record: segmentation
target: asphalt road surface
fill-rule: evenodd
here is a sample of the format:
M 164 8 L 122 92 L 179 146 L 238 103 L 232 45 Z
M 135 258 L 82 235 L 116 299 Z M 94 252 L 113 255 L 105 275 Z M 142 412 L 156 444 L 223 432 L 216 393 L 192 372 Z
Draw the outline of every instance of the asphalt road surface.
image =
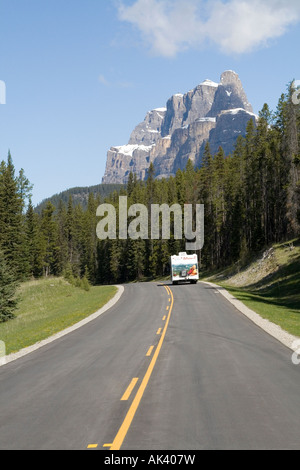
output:
M 0 450 L 20 449 L 46 450 L 178 450 L 243 449 L 300 449 L 300 367 L 291 363 L 292 352 L 245 317 L 210 286 L 200 283 L 196 285 L 163 286 L 155 283 L 125 285 L 125 291 L 118 303 L 100 317 L 82 328 L 18 360 L 0 368 Z

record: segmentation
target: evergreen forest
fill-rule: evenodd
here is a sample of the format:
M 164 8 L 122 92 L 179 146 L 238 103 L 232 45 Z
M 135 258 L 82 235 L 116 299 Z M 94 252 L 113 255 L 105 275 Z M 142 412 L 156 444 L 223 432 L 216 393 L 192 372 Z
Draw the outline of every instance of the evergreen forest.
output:
M 131 239 L 101 240 L 97 239 L 96 228 L 99 220 L 96 216 L 97 207 L 104 202 L 113 204 L 118 212 L 119 195 L 128 196 L 128 206 L 138 203 L 149 207 L 153 204 L 194 204 L 205 204 L 205 241 L 203 249 L 198 253 L 202 269 L 214 271 L 237 262 L 242 263 L 255 253 L 273 243 L 300 236 L 300 107 L 295 105 L 291 98 L 293 90 L 290 84 L 286 93 L 280 97 L 276 111 L 272 112 L 266 104 L 262 107 L 256 127 L 252 119 L 248 123 L 246 137 L 239 136 L 232 155 L 225 155 L 222 148 L 213 156 L 207 143 L 201 167 L 195 168 L 190 160 L 184 171 L 178 170 L 175 176 L 165 179 L 155 179 L 154 166 L 150 165 L 147 181 L 140 182 L 134 174 L 130 174 L 127 187 L 117 190 L 105 197 L 91 192 L 84 206 L 69 195 L 68 201 L 58 199 L 55 206 L 50 200 L 45 203 L 41 211 L 36 211 L 31 202 L 32 186 L 22 169 L 16 176 L 12 157 L 9 152 L 7 160 L 0 163 L 0 322 L 11 319 L 16 305 L 14 294 L 17 284 L 28 279 L 49 276 L 63 276 L 69 279 L 87 279 L 92 284 L 112 284 L 146 280 L 168 275 L 170 256 L 185 250 L 185 239 L 175 239 L 172 232 L 169 240 Z

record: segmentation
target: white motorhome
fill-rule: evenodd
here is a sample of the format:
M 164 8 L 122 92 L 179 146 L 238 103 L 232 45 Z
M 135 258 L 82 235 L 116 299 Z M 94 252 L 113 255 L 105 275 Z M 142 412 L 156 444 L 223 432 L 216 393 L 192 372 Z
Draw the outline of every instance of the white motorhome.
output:
M 171 257 L 171 279 L 173 284 L 177 284 L 181 281 L 187 281 L 191 283 L 196 284 L 199 279 L 199 273 L 198 258 L 197 254 L 188 255 L 187 253 L 183 252 L 176 256 L 176 255 Z

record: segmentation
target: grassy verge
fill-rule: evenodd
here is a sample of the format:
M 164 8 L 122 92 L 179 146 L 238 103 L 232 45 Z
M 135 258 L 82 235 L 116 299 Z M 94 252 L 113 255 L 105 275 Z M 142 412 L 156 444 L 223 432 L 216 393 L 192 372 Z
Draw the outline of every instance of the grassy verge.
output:
M 294 240 L 289 243 L 284 243 L 275 245 L 263 253 L 245 268 L 235 272 L 228 270 L 224 273 L 209 277 L 207 280 L 214 282 L 228 290 L 234 296 L 262 317 L 278 325 L 287 332 L 300 337 L 300 240 Z
M 0 340 L 5 342 L 6 350 L 6 354 L 12 353 L 41 341 L 71 326 L 97 311 L 102 307 L 114 296 L 117 291 L 116 287 L 112 286 L 96 286 L 87 291 L 71 285 L 67 283 L 64 279 L 51 278 L 27 282 L 21 285 L 18 294 L 20 301 L 15 320 L 0 324 Z

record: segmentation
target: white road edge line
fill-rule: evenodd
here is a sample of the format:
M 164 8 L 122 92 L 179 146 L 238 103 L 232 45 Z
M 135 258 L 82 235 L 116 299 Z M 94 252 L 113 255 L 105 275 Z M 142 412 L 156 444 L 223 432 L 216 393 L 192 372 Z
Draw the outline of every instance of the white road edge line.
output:
M 289 333 L 284 330 L 279 326 L 273 323 L 268 320 L 263 318 L 258 314 L 249 308 L 231 294 L 224 288 L 212 283 L 205 281 L 200 281 L 203 283 L 211 286 L 218 290 L 220 294 L 221 294 L 242 313 L 252 321 L 291 350 L 294 351 L 293 344 L 296 341 L 300 339 L 300 338 Z
M 33 345 L 23 349 L 18 352 L 0 358 L 0 367 L 16 360 L 27 355 L 56 340 L 63 337 L 68 334 L 78 329 L 94 320 L 111 308 L 118 302 L 122 295 L 124 291 L 124 286 L 115 286 L 118 290 L 115 296 L 106 304 L 99 310 L 93 314 L 89 316 L 83 320 L 64 330 L 44 340 Z

